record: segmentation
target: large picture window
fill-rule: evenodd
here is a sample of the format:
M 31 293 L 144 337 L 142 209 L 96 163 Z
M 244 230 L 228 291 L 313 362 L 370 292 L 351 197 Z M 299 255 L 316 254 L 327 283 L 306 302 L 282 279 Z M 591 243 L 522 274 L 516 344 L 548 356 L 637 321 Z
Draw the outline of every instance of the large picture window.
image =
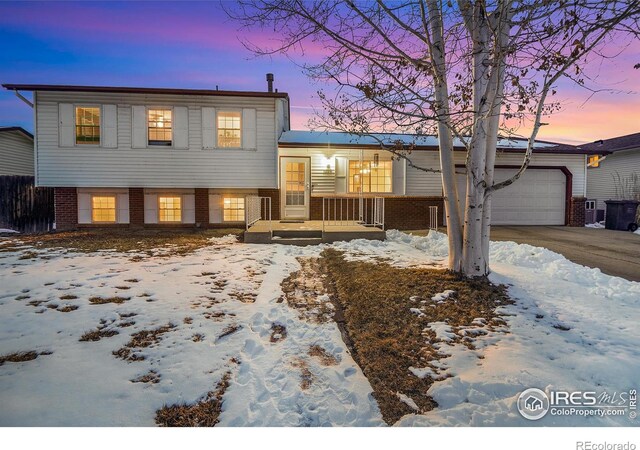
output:
M 100 144 L 100 107 L 76 107 L 75 111 L 76 129 L 75 138 L 76 144 Z
M 159 206 L 158 210 L 159 214 L 159 222 L 182 222 L 182 200 L 180 196 L 158 196 Z
M 349 192 L 357 193 L 361 192 L 366 193 L 392 193 L 392 161 L 388 160 L 384 161 L 364 161 L 354 160 L 349 162 Z
M 148 109 L 148 145 L 167 146 L 172 146 L 172 109 Z
M 245 198 L 223 198 L 223 221 L 228 222 L 243 222 L 245 219 Z
M 92 217 L 92 223 L 116 223 L 116 197 L 112 195 L 95 195 L 91 197 Z
M 218 112 L 217 117 L 217 135 L 218 147 L 229 148 L 238 148 L 242 146 L 241 137 L 241 112 Z

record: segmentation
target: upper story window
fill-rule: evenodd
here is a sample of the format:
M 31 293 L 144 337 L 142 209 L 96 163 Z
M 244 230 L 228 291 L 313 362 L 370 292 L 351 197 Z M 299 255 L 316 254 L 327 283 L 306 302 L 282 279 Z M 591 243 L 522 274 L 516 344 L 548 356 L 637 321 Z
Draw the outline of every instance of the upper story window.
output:
M 148 145 L 168 146 L 172 145 L 172 109 L 148 109 Z
M 89 144 L 100 145 L 100 107 L 76 107 L 75 112 L 75 122 L 76 126 L 75 139 L 76 144 Z
M 388 160 L 384 161 L 365 161 L 353 160 L 349 162 L 349 192 L 378 193 L 392 193 L 392 177 L 391 173 L 392 167 L 392 161 Z
M 600 156 L 598 155 L 590 155 L 592 156 L 588 156 L 588 167 L 593 168 L 599 167 L 600 163 Z
M 241 147 L 241 134 L 242 136 L 241 127 L 242 126 L 241 119 L 241 112 L 218 112 L 217 117 L 217 137 L 218 147 L 233 148 L 237 148 Z

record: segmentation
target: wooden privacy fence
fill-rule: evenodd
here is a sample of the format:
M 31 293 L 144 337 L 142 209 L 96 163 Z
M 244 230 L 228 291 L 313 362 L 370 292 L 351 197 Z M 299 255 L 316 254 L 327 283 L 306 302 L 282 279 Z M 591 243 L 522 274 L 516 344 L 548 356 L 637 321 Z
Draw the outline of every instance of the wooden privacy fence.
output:
M 54 205 L 54 188 L 35 187 L 34 176 L 0 176 L 0 228 L 7 228 L 26 233 L 35 232 L 44 232 L 52 230 L 55 218 Z

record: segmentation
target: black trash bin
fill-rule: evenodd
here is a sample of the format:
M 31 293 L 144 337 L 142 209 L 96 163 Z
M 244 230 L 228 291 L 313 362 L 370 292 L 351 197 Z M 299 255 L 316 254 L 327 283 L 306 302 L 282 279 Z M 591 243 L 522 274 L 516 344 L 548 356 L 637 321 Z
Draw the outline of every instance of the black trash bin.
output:
M 609 200 L 604 202 L 606 203 L 606 212 L 605 227 L 606 229 L 615 230 L 634 231 L 638 229 L 638 225 L 635 220 L 636 218 L 636 211 L 640 202 L 631 200 Z

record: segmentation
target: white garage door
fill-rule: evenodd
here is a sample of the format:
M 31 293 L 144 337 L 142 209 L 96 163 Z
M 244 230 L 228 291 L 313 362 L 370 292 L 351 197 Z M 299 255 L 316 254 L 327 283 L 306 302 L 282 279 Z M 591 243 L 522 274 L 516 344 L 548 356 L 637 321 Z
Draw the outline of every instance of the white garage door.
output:
M 494 193 L 492 197 L 492 225 L 565 225 L 565 206 L 566 176 L 561 170 L 549 169 L 530 169 L 526 170 L 522 177 L 513 184 Z M 507 179 L 515 173 L 517 169 L 495 169 L 495 182 L 500 182 Z M 463 203 L 466 190 L 465 176 L 458 176 L 458 186 L 461 200 Z

